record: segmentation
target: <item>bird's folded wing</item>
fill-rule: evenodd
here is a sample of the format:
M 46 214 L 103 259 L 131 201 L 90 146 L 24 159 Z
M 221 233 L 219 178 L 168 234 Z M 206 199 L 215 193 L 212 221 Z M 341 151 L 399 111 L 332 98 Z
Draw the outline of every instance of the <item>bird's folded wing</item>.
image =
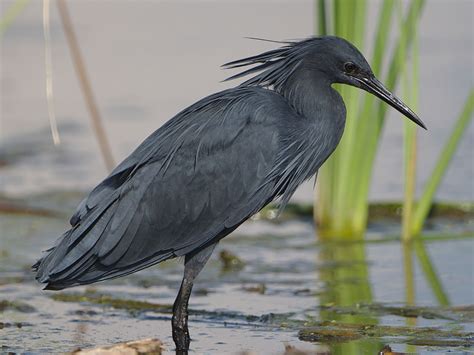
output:
M 72 221 L 73 227 L 47 256 L 39 262 L 38 279 L 56 288 L 93 282 L 130 273 L 171 257 L 184 255 L 226 234 L 260 209 L 274 197 L 272 182 L 266 181 L 278 151 L 278 133 L 272 117 L 265 110 L 261 103 L 257 112 L 246 101 L 233 103 L 223 100 L 219 106 L 194 112 L 187 120 L 175 121 L 174 134 L 164 131 L 159 135 L 160 141 L 140 147 L 83 201 Z M 132 157 L 136 163 L 131 165 Z M 140 156 L 136 152 L 142 150 Z

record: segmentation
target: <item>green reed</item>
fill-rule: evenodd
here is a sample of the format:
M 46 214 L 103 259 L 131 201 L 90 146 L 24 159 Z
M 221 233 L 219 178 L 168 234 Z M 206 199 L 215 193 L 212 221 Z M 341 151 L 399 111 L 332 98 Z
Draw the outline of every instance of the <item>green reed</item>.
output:
M 387 111 L 387 106 L 372 96 L 347 86 L 338 87 L 347 107 L 347 121 L 344 136 L 337 150 L 322 168 L 319 174 L 319 187 L 317 191 L 315 214 L 322 236 L 347 238 L 352 239 L 362 238 L 366 228 L 368 207 L 368 195 L 373 167 L 380 137 Z M 412 34 L 417 26 L 425 0 L 412 0 L 400 24 L 393 26 L 396 0 L 387 0 L 382 3 L 378 12 L 377 26 L 373 36 L 367 35 L 366 26 L 367 16 L 370 10 L 366 0 L 318 0 L 317 7 L 320 33 L 332 34 L 346 38 L 362 50 L 368 46 L 369 41 L 373 41 L 373 51 L 370 61 L 373 71 L 392 91 L 395 87 L 413 39 Z M 388 51 L 389 35 L 392 27 L 396 30 L 397 41 L 388 61 L 383 61 Z

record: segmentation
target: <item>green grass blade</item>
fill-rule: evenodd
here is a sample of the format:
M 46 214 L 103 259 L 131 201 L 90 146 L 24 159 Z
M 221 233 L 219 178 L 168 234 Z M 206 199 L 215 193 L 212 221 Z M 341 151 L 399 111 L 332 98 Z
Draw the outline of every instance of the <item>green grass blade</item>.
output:
M 329 34 L 328 33 L 328 28 L 326 10 L 326 1 L 324 0 L 316 0 L 317 2 L 317 7 L 316 5 L 318 22 L 317 33 L 322 36 Z
M 474 88 L 470 92 L 463 109 L 448 140 L 445 145 L 433 171 L 417 204 L 413 221 L 413 234 L 418 235 L 421 231 L 433 201 L 434 196 L 440 183 L 459 144 L 462 136 L 473 117 L 474 103 Z
M 333 218 L 334 222 L 334 226 L 336 230 L 344 231 L 348 229 L 347 225 L 350 220 L 350 208 L 347 208 L 347 195 L 350 188 L 350 182 L 354 172 L 350 170 L 352 158 L 352 150 L 357 141 L 357 117 L 360 106 L 360 90 L 346 86 L 337 86 L 343 96 L 347 110 L 347 116 L 344 136 L 336 151 L 333 159 L 337 165 L 337 174 L 333 179 L 335 185 L 334 206 L 333 210 L 334 214 Z M 349 10 L 345 12 L 345 20 L 351 24 L 347 29 L 346 37 L 359 48 L 363 48 L 367 12 L 365 0 L 351 1 L 352 6 Z
M 385 117 L 388 105 L 378 100 L 376 104 L 376 111 L 375 118 L 373 111 L 369 112 L 369 116 L 361 117 L 361 122 L 364 126 L 363 148 L 364 156 L 359 167 L 360 172 L 358 184 L 359 188 L 357 192 L 354 210 L 354 222 L 359 229 L 366 224 L 368 202 L 367 198 L 370 185 L 370 180 L 379 140 Z M 411 35 L 415 27 L 418 23 L 425 1 L 423 0 L 413 0 L 410 5 L 404 24 L 400 30 L 400 34 L 398 43 L 392 57 L 387 78 L 384 80 L 388 89 L 393 90 L 397 81 L 399 72 L 402 64 L 399 59 L 399 54 L 403 42 L 408 47 L 410 47 L 412 39 Z
M 411 239 L 411 223 L 413 215 L 413 208 L 415 191 L 416 177 L 416 157 L 417 153 L 416 148 L 416 128 L 412 127 L 408 122 L 404 122 L 404 145 L 405 187 L 402 215 L 402 239 L 406 241 Z
M 386 105 L 381 103 L 366 93 L 362 102 L 358 98 L 359 93 L 354 89 L 347 87 L 338 88 L 346 103 L 348 113 L 345 134 L 338 148 L 319 172 L 315 218 L 326 231 L 325 235 L 344 236 L 355 238 L 362 235 L 366 228 L 368 201 L 368 194 L 374 161 L 380 135 L 387 109 Z M 323 31 L 322 23 L 325 23 L 325 31 L 343 37 L 356 44 L 359 48 L 363 48 L 363 44 L 367 11 L 366 1 L 342 0 L 322 1 L 318 0 L 316 4 L 321 18 L 318 22 L 319 31 Z M 395 87 L 402 64 L 406 61 L 406 52 L 412 41 L 412 34 L 418 23 L 425 0 L 411 0 L 407 13 L 399 30 L 399 38 L 392 55 L 386 79 L 381 78 L 391 89 Z M 371 64 L 375 73 L 380 77 L 383 71 L 392 19 L 396 0 L 386 0 L 381 5 L 379 15 Z M 328 29 L 330 22 L 332 31 Z
M 412 238 L 411 230 L 416 184 L 417 143 L 417 127 L 407 120 L 404 120 L 404 155 L 405 177 L 405 191 L 402 218 L 402 239 L 406 241 Z M 412 70 L 411 74 L 407 69 L 407 65 L 403 65 L 404 69 L 404 81 L 405 86 L 404 90 L 407 95 L 406 101 L 409 107 L 416 111 L 418 110 L 419 76 L 419 56 L 418 33 L 416 26 L 413 35 L 413 49 L 411 58 Z M 401 61 L 407 55 L 401 52 Z
M 28 4 L 29 0 L 17 0 L 11 5 L 10 5 L 3 17 L 0 20 L 0 37 L 1 39 L 3 35 L 7 29 L 13 22 L 17 16 L 21 13 L 26 6 Z
M 314 195 L 315 206 L 313 210 L 313 217 L 315 222 L 319 227 L 321 229 L 325 228 L 329 223 L 332 207 L 332 189 L 333 185 L 331 179 L 334 163 L 330 160 L 328 160 L 320 171 L 317 178 L 317 185 L 314 192 L 315 196 Z M 316 0 L 317 2 L 316 6 L 318 22 L 318 35 L 326 35 L 330 33 L 329 24 L 329 17 L 327 9 L 327 2 L 324 0 Z M 333 5 L 331 8 L 332 12 L 335 13 L 335 5 L 333 1 Z M 335 21 L 331 22 L 335 27 Z
M 411 46 L 413 38 L 413 33 L 414 33 L 424 6 L 426 0 L 413 0 L 407 14 L 406 19 L 401 28 L 400 37 L 396 48 L 394 52 L 385 83 L 389 90 L 394 90 L 399 74 L 401 65 L 403 64 L 403 59 L 401 62 L 399 52 L 402 51 Z M 381 125 L 377 126 L 376 134 L 379 135 L 381 131 L 382 126 L 388 106 L 379 100 L 378 109 L 381 120 Z
M 347 156 L 346 152 L 349 146 L 348 141 L 351 137 L 351 126 L 355 122 L 350 116 L 359 109 L 357 109 L 358 102 L 354 94 L 355 90 L 346 86 L 338 85 L 337 90 L 341 93 L 348 108 L 348 116 L 344 138 L 336 151 L 321 170 L 320 181 L 325 191 L 321 190 L 331 201 L 330 203 L 331 207 L 328 216 L 329 222 L 332 226 L 334 221 L 338 224 L 344 224 L 341 213 L 345 212 L 344 203 L 344 194 L 341 188 L 344 189 L 346 184 L 344 182 L 346 176 L 344 160 Z M 334 34 L 345 38 L 361 46 L 364 38 L 366 9 L 365 1 L 345 0 L 347 1 L 335 0 L 332 3 L 333 17 L 335 20 Z
M 383 58 L 386 54 L 386 45 L 388 42 L 388 37 L 390 32 L 390 28 L 393 14 L 393 9 L 395 2 L 394 0 L 385 0 L 380 11 L 378 24 L 377 25 L 376 36 L 374 46 L 374 51 L 373 56 L 371 61 L 371 65 L 372 69 L 375 74 L 380 76 L 382 71 Z
M 352 148 L 350 162 L 348 170 L 353 172 L 353 176 L 346 181 L 347 186 L 346 199 L 346 203 L 352 213 L 351 228 L 361 232 L 365 227 L 365 220 L 366 212 L 355 208 L 357 201 L 361 198 L 360 194 L 368 190 L 368 186 L 362 187 L 360 185 L 368 185 L 370 181 L 366 180 L 364 181 L 362 177 L 362 173 L 359 167 L 366 155 L 364 142 L 367 135 L 367 126 L 374 117 L 374 106 L 375 98 L 371 95 L 364 93 L 363 97 L 364 99 L 361 111 L 356 119 L 357 139 Z M 393 15 L 394 0 L 384 1 L 379 13 L 373 55 L 371 62 L 372 69 L 376 75 L 380 76 L 382 69 L 383 59 L 386 53 L 386 47 Z

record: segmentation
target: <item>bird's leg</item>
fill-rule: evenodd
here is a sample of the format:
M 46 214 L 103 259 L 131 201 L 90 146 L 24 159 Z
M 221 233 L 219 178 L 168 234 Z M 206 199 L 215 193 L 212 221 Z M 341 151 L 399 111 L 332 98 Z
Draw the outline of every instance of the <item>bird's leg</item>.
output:
M 176 353 L 186 354 L 189 348 L 190 338 L 187 324 L 188 318 L 188 302 L 191 291 L 192 290 L 193 282 L 189 280 L 184 277 L 177 297 L 173 306 L 172 327 L 172 332 L 173 338 L 176 348 Z
M 185 266 L 183 278 L 179 292 L 173 306 L 172 327 L 173 340 L 174 340 L 176 347 L 176 352 L 182 354 L 186 354 L 189 348 L 190 338 L 187 324 L 188 318 L 188 302 L 192 289 L 194 280 L 200 272 L 210 257 L 217 243 L 210 245 L 199 251 L 185 256 Z

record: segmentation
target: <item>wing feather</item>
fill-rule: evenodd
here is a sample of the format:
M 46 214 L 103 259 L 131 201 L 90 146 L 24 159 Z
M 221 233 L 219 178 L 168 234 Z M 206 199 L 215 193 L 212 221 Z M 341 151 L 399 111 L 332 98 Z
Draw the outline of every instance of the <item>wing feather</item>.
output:
M 274 181 L 267 181 L 279 150 L 278 118 L 270 108 L 282 100 L 280 96 L 270 91 L 256 88 L 237 88 L 214 95 L 180 113 L 151 136 L 122 163 L 82 202 L 71 221 L 73 227 L 50 253 L 38 263 L 38 280 L 48 283 L 48 288 L 58 289 L 74 285 L 88 283 L 128 274 L 171 257 L 182 256 L 226 235 L 274 198 Z

